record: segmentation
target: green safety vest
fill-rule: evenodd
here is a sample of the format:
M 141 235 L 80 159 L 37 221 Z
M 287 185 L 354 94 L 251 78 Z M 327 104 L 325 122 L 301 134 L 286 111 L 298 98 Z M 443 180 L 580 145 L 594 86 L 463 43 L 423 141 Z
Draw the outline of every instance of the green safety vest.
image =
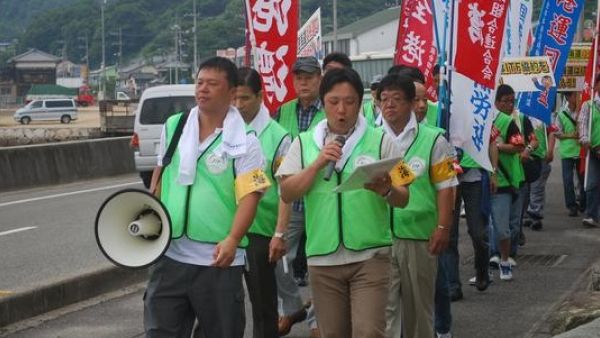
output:
M 417 128 L 417 134 L 415 138 L 405 154 L 404 159 L 409 165 L 415 173 L 416 178 L 409 186 L 409 202 L 405 208 L 393 208 L 392 213 L 392 232 L 395 237 L 403 239 L 428 240 L 435 229 L 437 225 L 438 218 L 437 201 L 437 191 L 430 178 L 431 155 L 436 141 L 438 137 L 443 137 L 439 129 L 435 129 L 421 123 Z
M 581 147 L 577 139 L 559 139 L 559 153 L 562 159 L 579 158 L 580 154 Z M 574 134 L 577 130 L 576 120 L 575 122 L 567 111 L 562 111 L 558 113 L 558 117 L 562 125 L 563 133 L 568 134 Z
M 278 149 L 285 138 L 289 134 L 275 121 L 271 119 L 265 128 L 258 137 L 266 161 L 265 174 L 270 178 L 273 185 L 264 193 L 257 207 L 256 215 L 248 232 L 269 237 L 274 235 L 278 214 L 279 196 L 278 192 L 277 181 L 274 176 L 278 165 L 276 157 Z
M 427 123 L 428 125 L 436 127 L 437 126 L 438 118 L 438 104 L 437 102 L 433 102 L 428 100 L 427 103 L 428 106 L 426 114 Z
M 361 189 L 336 194 L 331 191 L 349 176 L 354 171 L 356 164 L 365 161 L 372 161 L 381 159 L 380 149 L 383 137 L 383 131 L 368 126 L 365 133 L 358 142 L 340 173 L 334 172 L 330 181 L 323 180 L 324 170 L 319 171 L 312 185 L 304 197 L 306 220 L 306 253 L 308 257 L 326 255 L 334 253 L 341 244 L 346 248 L 353 251 L 359 251 L 371 248 L 391 246 L 391 237 L 389 213 L 389 208 L 384 198 L 369 190 Z M 313 130 L 300 134 L 302 166 L 305 168 L 315 161 L 320 153 L 320 149 L 314 140 Z
M 524 171 L 521 163 L 519 153 L 511 154 L 499 152 L 499 169 L 497 175 L 498 187 L 507 187 L 512 186 L 519 189 L 521 184 L 524 180 Z M 513 122 L 512 117 L 502 112 L 499 112 L 497 117 L 493 123 L 500 132 L 500 136 L 505 144 L 508 142 L 507 136 L 510 123 Z
M 547 150 L 546 135 L 546 131 L 545 124 L 542 123 L 539 127 L 534 129 L 534 133 L 539 143 L 538 147 L 530 154 L 538 158 L 545 158 Z M 525 115 L 521 113 L 520 116 L 521 125 L 523 129 L 523 135 L 524 133 Z M 527 145 L 529 141 L 528 137 L 524 137 L 526 143 Z
M 375 125 L 375 109 L 374 102 L 371 100 L 364 102 L 363 107 L 363 113 L 368 125 L 374 127 Z
M 297 137 L 300 132 L 298 122 L 298 116 L 297 111 L 298 99 L 294 99 L 286 103 L 281 106 L 279 116 L 277 117 L 277 121 L 284 129 L 288 131 L 293 138 Z M 325 113 L 323 109 L 320 109 L 314 116 L 307 130 L 311 129 L 317 124 L 325 118 Z
M 460 162 L 460 166 L 464 168 L 478 169 L 482 168 L 470 155 L 465 152 L 463 152 L 463 154 L 462 158 Z
M 161 200 L 167 209 L 171 218 L 172 238 L 181 238 L 184 234 L 189 238 L 199 242 L 218 243 L 227 237 L 230 232 L 236 210 L 234 159 L 222 159 L 212 153 L 222 141 L 222 134 L 219 134 L 206 150 L 201 153 L 198 160 L 194 184 L 187 186 L 178 185 L 177 181 L 180 159 L 179 148 L 175 151 L 171 162 L 164 170 L 161 181 Z M 179 120 L 184 115 L 180 113 L 169 118 L 166 123 L 166 133 L 170 143 L 170 135 L 173 135 Z M 240 243 L 239 247 L 247 247 L 248 240 L 245 236 Z
M 592 115 L 591 130 L 588 131 L 591 146 L 596 147 L 600 146 L 600 110 L 597 105 L 592 101 L 588 101 L 591 106 Z

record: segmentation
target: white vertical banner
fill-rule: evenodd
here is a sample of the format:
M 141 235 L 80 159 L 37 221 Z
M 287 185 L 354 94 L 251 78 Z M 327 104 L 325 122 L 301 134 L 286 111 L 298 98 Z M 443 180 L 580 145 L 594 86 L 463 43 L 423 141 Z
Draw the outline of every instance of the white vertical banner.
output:
M 321 18 L 321 10 L 320 6 L 311 16 L 298 32 L 298 49 L 297 56 L 314 56 L 320 61 L 322 61 L 324 52 L 322 47 Z
M 527 55 L 527 43 L 532 27 L 532 0 L 512 0 L 510 3 L 507 19 L 507 24 L 503 44 L 505 57 L 519 57 Z
M 451 89 L 452 111 L 450 117 L 450 141 L 453 146 L 461 148 L 464 152 L 468 154 L 480 165 L 484 168 L 491 171 L 493 169 L 489 159 L 488 152 L 491 129 L 495 115 L 493 104 L 495 93 L 494 91 L 457 72 L 454 72 L 451 84 Z

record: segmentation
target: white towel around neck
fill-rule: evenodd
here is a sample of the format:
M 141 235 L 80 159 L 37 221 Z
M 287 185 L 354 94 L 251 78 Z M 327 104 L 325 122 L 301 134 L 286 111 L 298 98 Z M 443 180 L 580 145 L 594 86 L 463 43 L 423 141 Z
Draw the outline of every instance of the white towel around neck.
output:
M 188 119 L 183 129 L 178 148 L 180 156 L 179 171 L 177 183 L 181 185 L 192 185 L 195 179 L 197 162 L 200 155 L 199 122 L 199 111 L 197 106 L 191 109 Z M 246 134 L 245 123 L 238 110 L 231 105 L 223 122 L 222 135 L 222 142 L 213 152 L 219 156 L 227 156 L 231 158 L 235 158 L 245 154 L 247 149 L 246 142 Z
M 367 122 L 363 115 L 359 114 L 355 125 L 354 130 L 350 136 L 346 138 L 345 144 L 342 148 L 342 157 L 336 162 L 335 169 L 339 171 L 344 166 L 358 142 L 367 130 Z M 313 139 L 319 149 L 322 149 L 328 130 L 327 120 L 325 119 L 318 123 L 315 127 Z

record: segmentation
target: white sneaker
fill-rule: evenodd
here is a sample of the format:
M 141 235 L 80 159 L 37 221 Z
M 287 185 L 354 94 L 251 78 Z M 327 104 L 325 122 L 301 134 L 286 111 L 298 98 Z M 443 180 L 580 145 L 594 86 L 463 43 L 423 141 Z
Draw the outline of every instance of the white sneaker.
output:
M 508 261 L 511 265 L 512 267 L 516 267 L 517 266 L 517 262 L 511 257 L 510 258 L 509 256 Z
M 589 217 L 583 219 L 582 222 L 585 227 L 596 227 L 598 226 L 598 222 L 595 222 L 593 218 Z
M 499 256 L 495 255 L 491 257 L 489 261 L 490 266 L 497 269 L 499 268 L 500 258 Z
M 452 334 L 449 332 L 444 334 L 436 333 L 437 338 L 452 338 Z
M 508 261 L 502 262 L 501 261 L 499 265 L 500 269 L 500 279 L 504 281 L 511 281 L 513 278 L 512 272 L 512 268 L 511 264 Z

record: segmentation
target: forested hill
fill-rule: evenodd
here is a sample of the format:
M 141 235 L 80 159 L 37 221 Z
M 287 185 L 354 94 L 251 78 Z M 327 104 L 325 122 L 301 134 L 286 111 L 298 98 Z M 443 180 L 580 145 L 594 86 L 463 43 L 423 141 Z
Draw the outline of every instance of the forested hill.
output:
M 74 62 L 80 62 L 85 54 L 85 42 L 88 41 L 89 56 L 92 67 L 98 67 L 101 59 L 101 34 L 100 5 L 103 0 L 0 0 L 0 41 L 11 41 L 18 38 L 18 52 L 23 52 L 30 48 L 36 48 L 59 56 L 66 50 L 67 57 Z M 117 61 L 120 40 L 122 44 L 123 62 L 137 56 L 166 55 L 174 51 L 175 37 L 175 25 L 181 26 L 184 59 L 190 62 L 193 56 L 192 11 L 192 0 L 107 0 L 105 15 L 105 31 L 107 64 L 112 64 Z M 244 13 L 243 0 L 197 0 L 198 14 L 198 48 L 200 57 L 214 55 L 216 49 L 242 45 L 244 40 Z M 338 15 L 339 27 L 390 6 L 394 6 L 396 2 L 388 0 L 339 0 L 338 5 Z M 332 1 L 302 0 L 302 19 L 306 19 L 321 5 L 324 34 L 332 29 Z

